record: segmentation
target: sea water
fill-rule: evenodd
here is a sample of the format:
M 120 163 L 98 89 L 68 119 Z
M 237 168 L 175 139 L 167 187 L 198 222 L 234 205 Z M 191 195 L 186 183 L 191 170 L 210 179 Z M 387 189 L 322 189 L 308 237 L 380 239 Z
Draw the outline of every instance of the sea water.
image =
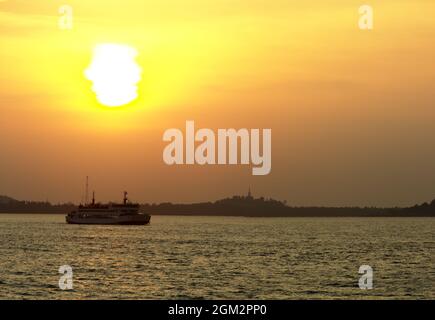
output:
M 149 226 L 90 226 L 65 224 L 63 215 L 0 214 L 0 299 L 347 299 L 435 299 L 435 275 L 434 264 L 435 242 L 434 238 L 435 218 L 264 218 L 153 216 Z M 358 272 L 361 265 L 369 265 L 373 270 L 373 289 L 363 291 L 358 284 L 361 276 Z M 72 290 L 61 290 L 59 286 L 59 268 L 66 265 L 72 268 Z

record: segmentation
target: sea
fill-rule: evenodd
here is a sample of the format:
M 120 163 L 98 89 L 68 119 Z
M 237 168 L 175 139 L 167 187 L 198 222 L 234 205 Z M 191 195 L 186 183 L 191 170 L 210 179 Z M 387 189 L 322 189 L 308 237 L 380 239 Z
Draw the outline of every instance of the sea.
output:
M 304 299 L 435 299 L 435 293 L 435 218 L 280 218 L 153 216 L 149 226 L 107 226 L 67 225 L 63 215 L 51 214 L 0 214 L 0 299 Z

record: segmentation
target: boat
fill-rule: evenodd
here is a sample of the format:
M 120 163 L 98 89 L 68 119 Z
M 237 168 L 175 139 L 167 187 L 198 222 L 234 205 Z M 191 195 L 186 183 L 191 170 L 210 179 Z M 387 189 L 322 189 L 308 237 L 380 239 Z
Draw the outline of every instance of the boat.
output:
M 69 224 L 82 224 L 105 225 L 145 225 L 150 223 L 151 216 L 149 214 L 141 213 L 139 204 L 129 202 L 126 191 L 124 194 L 123 203 L 119 204 L 116 203 L 102 204 L 95 202 L 95 192 L 93 192 L 92 202 L 88 204 L 78 206 L 77 209 L 69 213 L 66 217 L 66 222 Z

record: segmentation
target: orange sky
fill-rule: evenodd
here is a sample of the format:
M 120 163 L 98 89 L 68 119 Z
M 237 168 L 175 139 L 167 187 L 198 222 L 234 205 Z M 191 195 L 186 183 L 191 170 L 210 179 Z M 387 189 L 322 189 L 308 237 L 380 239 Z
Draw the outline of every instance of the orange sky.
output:
M 369 1 L 374 9 L 374 31 L 358 30 L 358 11 L 361 1 L 219 0 L 169 0 L 151 1 L 141 0 L 105 1 L 0 0 L 0 193 L 21 199 L 61 201 L 81 201 L 85 175 L 91 176 L 91 185 L 101 200 L 116 200 L 126 188 L 134 200 L 151 202 L 172 201 L 186 202 L 216 199 L 234 194 L 245 193 L 250 184 L 255 196 L 271 196 L 298 205 L 407 205 L 432 199 L 435 194 L 435 110 L 434 106 L 435 2 L 427 0 L 399 0 Z M 272 173 L 266 176 L 252 176 L 250 166 L 167 166 L 162 162 L 163 132 L 169 128 L 184 128 L 185 120 L 194 120 L 197 126 L 211 128 L 272 128 Z M 128 44 L 139 51 L 137 61 L 143 70 L 138 99 L 126 107 L 113 109 L 99 105 L 83 72 L 90 64 L 93 46 L 106 42 Z M 67 2 L 74 10 L 73 30 L 59 30 L 58 25 L 58 7 Z

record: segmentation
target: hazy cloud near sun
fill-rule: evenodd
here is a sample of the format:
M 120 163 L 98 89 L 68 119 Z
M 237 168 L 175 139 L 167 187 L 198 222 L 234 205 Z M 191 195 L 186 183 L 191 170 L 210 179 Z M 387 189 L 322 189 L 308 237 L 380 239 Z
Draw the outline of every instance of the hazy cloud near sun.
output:
M 163 20 L 176 20 L 180 19 L 184 21 L 188 18 L 189 23 L 219 19 L 227 20 L 233 18 L 239 18 L 245 16 L 269 19 L 274 16 L 278 19 L 284 18 L 289 12 L 306 14 L 309 9 L 315 6 L 316 10 L 323 10 L 331 12 L 338 8 L 343 9 L 343 1 L 336 0 L 328 1 L 299 1 L 277 0 L 272 1 L 260 0 L 252 0 L 248 2 L 244 0 L 210 0 L 206 1 L 188 0 L 183 1 L 175 0 L 146 1 L 142 0 L 97 0 L 91 1 L 85 0 L 70 0 L 67 4 L 73 7 L 78 18 L 83 19 L 104 20 L 115 23 L 121 22 L 128 24 L 134 21 L 141 21 L 145 18 L 150 21 Z M 53 16 L 57 15 L 57 9 L 62 5 L 66 4 L 65 1 L 55 0 L 41 0 L 37 1 L 19 0 L 0 0 L 0 12 L 7 12 L 26 15 L 31 14 Z M 358 5 L 359 0 L 350 0 L 344 5 L 351 10 Z
M 58 18 L 58 8 L 57 1 L 34 1 L 12 0 L 0 0 L 0 26 L 3 35 L 32 36 L 36 33 L 45 31 L 56 30 Z
M 20 14 L 16 14 L 7 12 L 0 12 L 0 27 L 4 35 L 31 36 L 35 36 L 35 33 L 39 32 L 48 31 L 56 27 L 57 17 L 42 16 L 36 15 L 28 15 L 24 16 Z M 31 31 L 31 34 L 28 33 Z

